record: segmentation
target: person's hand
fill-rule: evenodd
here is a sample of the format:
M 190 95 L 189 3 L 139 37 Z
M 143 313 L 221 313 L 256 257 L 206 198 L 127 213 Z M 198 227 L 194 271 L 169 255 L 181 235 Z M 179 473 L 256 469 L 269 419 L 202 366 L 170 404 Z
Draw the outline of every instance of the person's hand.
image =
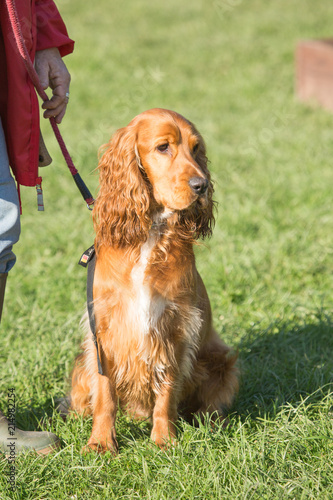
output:
M 44 118 L 54 117 L 56 122 L 60 124 L 65 114 L 69 98 L 70 75 L 63 61 L 57 48 L 51 48 L 49 49 L 41 50 L 36 52 L 35 61 L 35 68 L 43 88 L 45 91 L 49 86 L 52 90 L 52 98 L 42 104 L 42 108 L 46 110 L 44 113 Z

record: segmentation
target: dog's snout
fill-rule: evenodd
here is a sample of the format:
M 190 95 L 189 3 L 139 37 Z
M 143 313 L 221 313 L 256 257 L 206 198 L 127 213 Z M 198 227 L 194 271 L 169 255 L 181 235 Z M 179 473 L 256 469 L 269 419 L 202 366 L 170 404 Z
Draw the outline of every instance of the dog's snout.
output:
M 204 178 L 198 177 L 194 177 L 189 180 L 189 185 L 192 190 L 195 194 L 199 196 L 204 194 L 207 190 L 208 186 L 208 180 Z

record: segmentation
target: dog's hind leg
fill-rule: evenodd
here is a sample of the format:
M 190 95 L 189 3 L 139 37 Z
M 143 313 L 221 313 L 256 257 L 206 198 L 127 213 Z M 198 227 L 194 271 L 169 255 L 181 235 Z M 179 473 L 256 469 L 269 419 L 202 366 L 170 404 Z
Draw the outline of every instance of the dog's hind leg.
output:
M 228 347 L 215 334 L 213 339 L 200 350 L 193 368 L 193 379 L 189 382 L 189 386 L 185 390 L 186 394 L 180 406 L 180 412 L 187 420 L 191 420 L 195 417 L 202 421 L 207 414 L 214 421 L 224 421 L 226 416 L 225 412 L 231 405 L 238 390 L 238 369 L 235 363 L 238 355 L 230 355 Z
M 92 413 L 91 404 L 90 406 L 91 395 L 90 397 L 91 387 L 90 374 L 89 374 L 85 364 L 85 353 L 82 353 L 76 358 L 75 365 L 72 375 L 72 388 L 70 398 L 70 410 L 82 415 L 86 416 Z
M 94 368 L 92 361 L 95 355 L 95 348 L 92 339 L 92 335 L 89 324 L 88 313 L 85 313 L 81 320 L 81 326 L 86 334 L 85 339 L 81 347 L 82 353 L 77 356 L 72 374 L 72 388 L 70 396 L 70 412 L 76 412 L 81 415 L 86 416 L 92 414 L 91 401 L 91 387 L 92 389 L 91 379 L 92 371 Z

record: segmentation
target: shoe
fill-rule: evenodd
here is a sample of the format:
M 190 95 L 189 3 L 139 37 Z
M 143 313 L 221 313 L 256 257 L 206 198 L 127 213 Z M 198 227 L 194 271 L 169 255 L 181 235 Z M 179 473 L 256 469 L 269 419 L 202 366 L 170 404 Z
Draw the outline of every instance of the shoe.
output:
M 33 451 L 37 453 L 37 454 L 46 455 L 60 448 L 60 439 L 55 434 L 44 431 L 24 431 L 16 427 L 12 430 L 13 426 L 8 421 L 0 410 L 0 449 L 7 457 L 15 457 L 18 453 Z

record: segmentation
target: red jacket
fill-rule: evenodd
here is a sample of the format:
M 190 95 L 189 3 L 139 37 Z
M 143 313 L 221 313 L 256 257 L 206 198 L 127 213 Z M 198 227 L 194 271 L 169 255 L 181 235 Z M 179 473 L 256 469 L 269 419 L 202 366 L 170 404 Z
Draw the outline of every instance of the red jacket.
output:
M 36 93 L 14 41 L 5 0 L 0 0 L 0 114 L 5 134 L 10 166 L 18 183 L 27 186 L 34 186 L 38 183 L 39 123 L 39 105 Z M 65 56 L 73 51 L 74 43 L 68 36 L 67 31 L 53 0 L 16 0 L 16 6 L 25 42 L 32 61 L 34 60 L 36 50 L 40 50 L 55 47 L 59 49 L 61 56 Z

